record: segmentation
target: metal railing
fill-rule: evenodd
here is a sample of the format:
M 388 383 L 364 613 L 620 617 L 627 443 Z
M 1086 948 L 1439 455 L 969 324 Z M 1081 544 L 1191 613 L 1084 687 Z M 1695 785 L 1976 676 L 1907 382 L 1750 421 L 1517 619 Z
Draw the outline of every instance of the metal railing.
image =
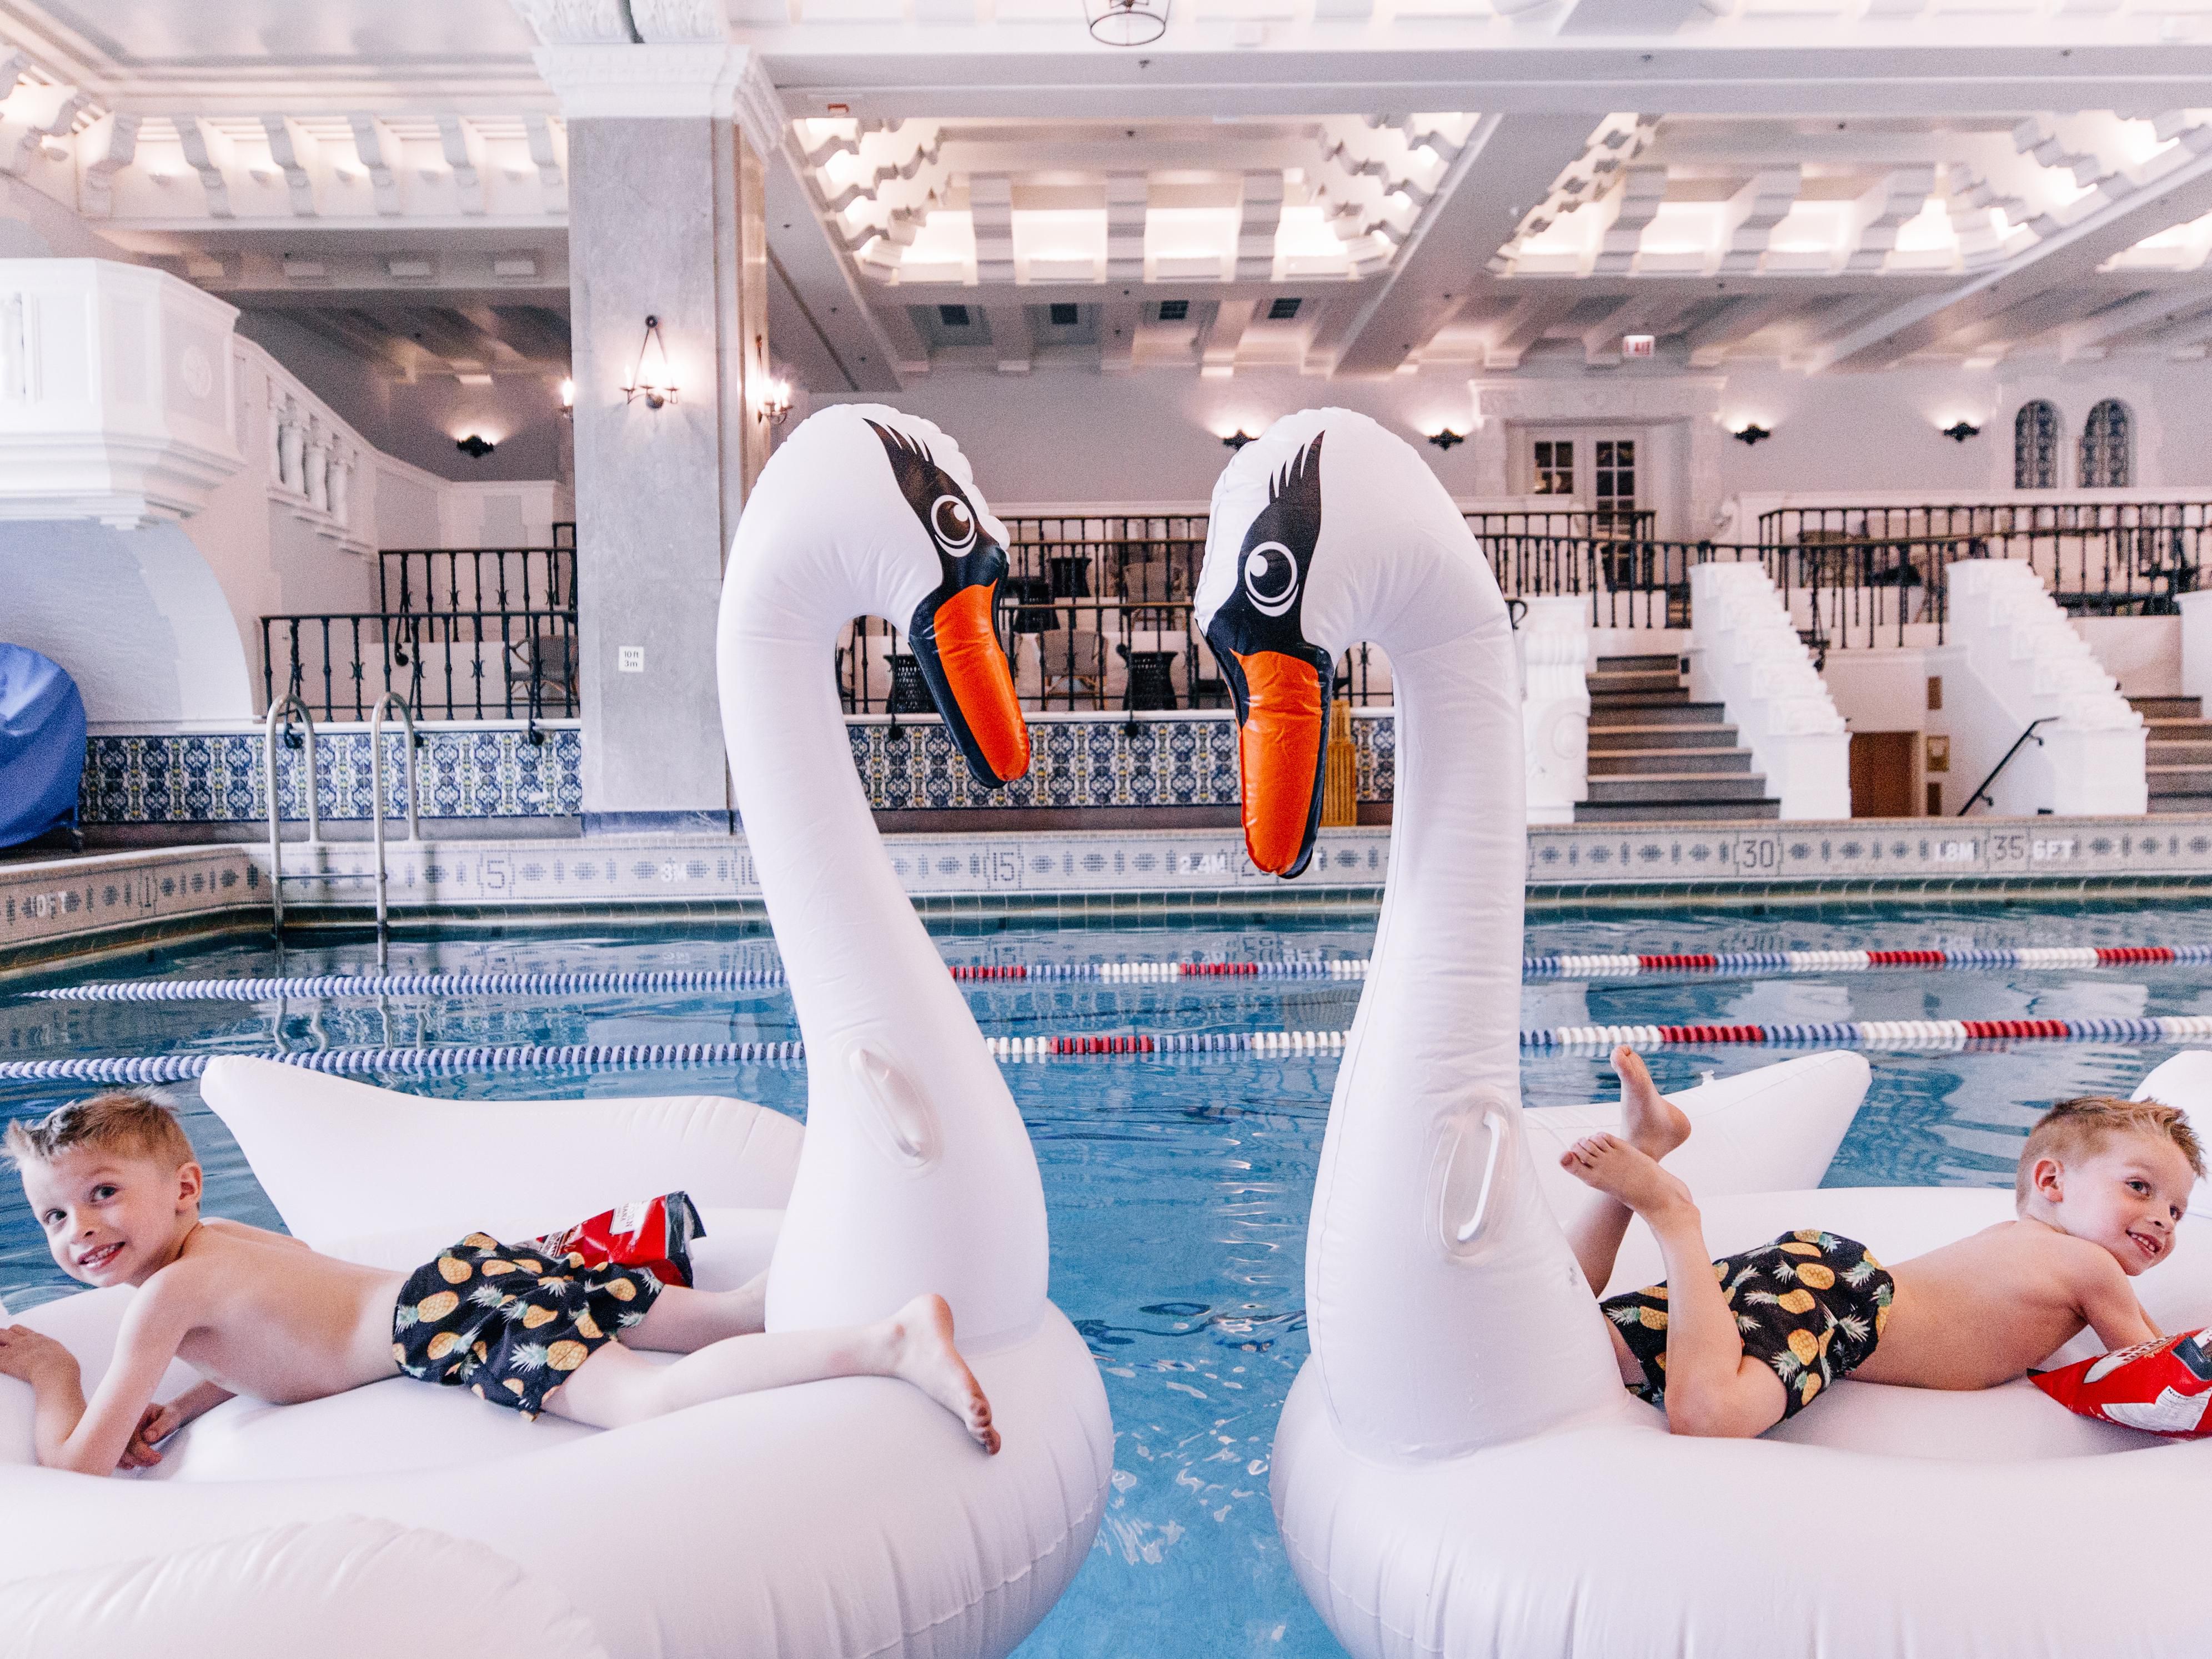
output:
M 1933 626 L 1935 643 L 1942 643 L 1948 621 L 1948 568 L 1962 559 L 2014 558 L 2030 565 L 2062 607 L 2076 615 L 2171 615 L 2176 597 L 2197 588 L 2212 526 L 2167 526 L 2160 529 L 2114 530 L 2094 541 L 2045 532 L 1889 538 L 1820 538 L 1784 544 L 1599 540 L 1543 537 L 1491 537 L 1483 544 L 1502 590 L 1509 598 L 1565 594 L 1589 595 L 1592 624 L 1599 627 L 1683 628 L 1690 623 L 1690 570 L 1711 560 L 1755 561 L 1766 569 L 1809 644 L 1817 650 L 1905 644 L 1908 627 Z
M 264 698 L 272 707 L 285 696 L 296 697 L 320 719 L 364 720 L 384 692 L 397 691 L 418 717 L 451 720 L 527 718 L 535 741 L 537 720 L 572 717 L 578 712 L 577 617 L 574 610 L 519 610 L 318 613 L 262 617 Z
M 1989 793 L 1990 787 L 2023 747 L 2032 740 L 2039 748 L 2045 742 L 2037 732 L 2041 725 L 2057 720 L 2058 716 L 2044 716 L 2031 721 L 2015 739 L 2002 758 L 1970 795 L 1954 816 L 1960 817 L 1967 816 L 1977 804 L 1986 804 L 1995 809 L 1994 799 Z
M 2084 534 L 2159 528 L 2200 528 L 2212 524 L 2212 501 L 2154 502 L 2088 500 L 1974 503 L 1778 507 L 1760 514 L 1756 524 L 1758 540 L 1762 544 L 1790 544 L 1818 539 L 1866 540 L 1922 539 L 2042 534 Z
M 378 559 L 378 611 L 389 613 L 459 613 L 576 610 L 576 552 L 573 541 L 563 547 L 385 550 Z

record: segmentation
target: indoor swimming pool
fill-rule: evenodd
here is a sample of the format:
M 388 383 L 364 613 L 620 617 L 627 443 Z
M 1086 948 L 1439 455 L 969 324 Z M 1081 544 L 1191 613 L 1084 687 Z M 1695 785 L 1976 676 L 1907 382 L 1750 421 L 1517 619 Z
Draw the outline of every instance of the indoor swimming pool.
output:
M 1337 1656 L 1340 1651 L 1297 1588 L 1279 1541 L 1267 1494 L 1270 1444 L 1284 1397 L 1307 1352 L 1302 1306 L 1307 1210 L 1338 1060 L 1331 1053 L 1238 1052 L 1097 1055 L 1008 1066 L 1006 1073 L 1036 1145 L 1052 1227 L 1052 1297 L 1083 1332 L 1103 1373 L 1117 1434 L 1112 1494 L 1097 1546 L 1067 1595 L 1021 1651 L 1035 1659 L 1131 1654 Z M 715 974 L 717 988 L 495 994 L 469 991 L 235 1001 L 65 1001 L 33 995 L 70 982 L 356 973 L 374 964 L 374 947 L 358 940 L 275 951 L 258 938 L 189 945 L 0 984 L 0 1060 L 325 1048 L 788 1042 L 799 1035 L 766 931 L 692 929 L 605 930 L 394 940 L 393 974 Z M 1344 1030 L 1362 993 L 1355 965 L 1371 948 L 1370 923 L 947 932 L 938 944 L 962 979 L 983 1031 L 993 1037 Z M 2125 1019 L 2212 1013 L 2201 963 L 2060 963 L 1537 974 L 1522 986 L 1522 1028 L 1953 1020 Z M 2086 1091 L 2124 1093 L 2175 1044 L 1996 1040 L 1913 1048 L 1869 1045 L 1873 1088 L 1829 1175 L 1829 1185 L 2010 1184 L 2014 1151 L 2044 1103 Z M 1530 957 L 1689 956 L 1870 951 L 1964 952 L 2212 946 L 2212 913 L 2106 905 L 1996 911 L 1896 905 L 1687 920 L 1674 915 L 1532 916 L 1524 945 Z M 454 1098 L 723 1093 L 803 1112 L 805 1066 L 773 1060 L 611 1072 L 517 1066 L 422 1077 L 370 1074 L 370 1080 Z M 275 1216 L 228 1138 L 188 1081 L 170 1087 L 209 1169 L 210 1212 L 274 1225 Z M 66 1291 L 10 1182 L 0 1189 L 0 1294 L 15 1309 Z M 1524 1098 L 1532 1106 L 1611 1097 L 1612 1080 L 1601 1048 L 1524 1049 Z M 1662 1088 L 1765 1064 L 1804 1048 L 1686 1041 L 1651 1054 Z M 0 1079 L 0 1115 L 39 1113 L 91 1085 Z M 1240 972 L 1166 973 L 1176 962 L 1254 966 Z

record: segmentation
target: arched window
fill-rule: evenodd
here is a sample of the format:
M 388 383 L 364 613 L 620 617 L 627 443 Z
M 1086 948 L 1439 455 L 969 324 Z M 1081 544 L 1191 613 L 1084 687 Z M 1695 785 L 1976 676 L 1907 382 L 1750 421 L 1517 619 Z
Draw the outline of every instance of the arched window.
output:
M 2057 488 L 2058 417 L 2057 408 L 2046 400 L 2035 400 L 2024 404 L 2016 415 L 2014 428 L 2014 488 L 2019 489 L 2052 489 Z
M 2123 488 L 2132 483 L 2131 424 L 2128 408 L 2118 399 L 2106 399 L 2094 405 L 2088 414 L 2081 441 L 2079 483 L 2084 488 Z

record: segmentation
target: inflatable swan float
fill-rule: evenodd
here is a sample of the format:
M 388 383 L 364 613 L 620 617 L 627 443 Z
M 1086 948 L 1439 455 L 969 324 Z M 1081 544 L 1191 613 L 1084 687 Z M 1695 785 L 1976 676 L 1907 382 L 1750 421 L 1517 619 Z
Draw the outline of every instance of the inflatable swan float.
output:
M 1358 1659 L 1838 1656 L 2200 1655 L 2212 1649 L 2212 1610 L 2200 1583 L 2212 1527 L 2193 1498 L 2212 1493 L 2212 1442 L 2179 1446 L 2069 1414 L 2023 1382 L 1982 1394 L 1941 1394 L 1844 1381 L 1816 1407 L 1755 1442 L 1678 1438 L 1622 1388 L 1602 1321 L 1546 1199 L 1556 1140 L 1517 1104 L 1516 1020 L 1523 872 L 1521 737 L 1509 623 L 1494 582 L 1451 501 L 1411 448 L 1363 416 L 1327 410 L 1285 418 L 1237 456 L 1218 485 L 1196 611 L 1237 701 L 1248 847 L 1256 864 L 1286 875 L 1302 869 L 1314 839 L 1330 663 L 1352 643 L 1372 640 L 1390 654 L 1399 706 L 1399 790 L 1386 894 L 1364 993 L 1340 1071 L 1315 1191 L 1306 1274 L 1312 1354 L 1287 1401 L 1274 1448 L 1271 1493 L 1293 1568 L 1334 1632 Z M 2008 1190 L 1766 1190 L 1816 1185 L 1834 1143 L 1807 1138 L 1790 1091 L 1769 1087 L 1769 1107 L 1717 1150 L 1692 1097 L 1696 1133 L 1669 1163 L 1692 1183 L 1717 1255 L 1817 1224 L 1899 1259 L 2011 1215 Z M 2212 1321 L 2212 1238 L 2136 1282 L 2153 1317 L 2171 1330 Z M 2212 1055 L 2172 1060 L 2144 1088 L 2212 1094 Z M 1638 1225 L 1622 1253 L 1613 1291 L 1659 1279 L 1656 1248 Z
M 851 763 L 829 664 L 837 628 L 864 612 L 900 617 L 962 748 L 994 784 L 1027 765 L 1027 737 L 990 622 L 1004 553 L 957 448 L 933 427 L 884 409 L 833 408 L 805 422 L 771 459 L 746 507 L 730 563 L 720 621 L 721 691 L 737 796 L 810 1053 L 808 1129 L 745 1102 L 696 1098 L 514 1103 L 428 1100 L 248 1059 L 216 1060 L 202 1082 L 289 1229 L 319 1248 L 381 1266 L 412 1267 L 473 1227 L 526 1237 L 625 1200 L 681 1186 L 702 1205 L 709 1232 L 694 1255 L 702 1285 L 733 1286 L 770 1261 L 771 1329 L 877 1318 L 925 1289 L 945 1294 L 1005 1443 L 993 1458 L 916 1389 L 880 1379 L 845 1379 L 723 1401 L 605 1433 L 546 1416 L 529 1424 L 454 1391 L 397 1379 L 297 1407 L 230 1401 L 185 1430 L 151 1479 L 94 1480 L 34 1466 L 27 1388 L 0 1378 L 0 1608 L 34 1605 L 51 1620 L 56 1591 L 17 1582 L 239 1539 L 244 1559 L 265 1559 L 245 1534 L 354 1515 L 455 1534 L 567 1593 L 616 1659 L 724 1659 L 724 1656 L 1005 1656 L 1048 1612 L 1090 1550 L 1111 1468 L 1112 1430 L 1097 1367 L 1080 1337 L 1046 1298 L 1047 1237 L 1040 1181 L 1024 1127 L 969 1011 L 891 873 Z M 23 1316 L 71 1346 L 95 1383 L 129 1291 L 69 1297 Z M 342 1585 L 322 1610 L 334 1626 L 349 1617 Z M 85 1576 L 87 1595 L 112 1593 L 113 1572 Z

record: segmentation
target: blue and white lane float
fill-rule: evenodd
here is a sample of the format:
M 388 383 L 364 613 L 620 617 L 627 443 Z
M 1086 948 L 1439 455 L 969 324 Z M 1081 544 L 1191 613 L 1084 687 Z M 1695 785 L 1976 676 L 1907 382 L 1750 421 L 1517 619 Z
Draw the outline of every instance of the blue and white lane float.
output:
M 1841 1382 L 1810 1410 L 1756 1441 L 1679 1437 L 1624 1390 L 1601 1312 L 1554 1219 L 1562 1175 L 1538 1116 L 1520 1106 L 1516 1017 L 1523 892 L 1522 742 L 1513 636 L 1495 582 L 1455 505 L 1411 447 L 1364 416 L 1334 410 L 1287 416 L 1231 461 L 1214 493 L 1195 617 L 1237 696 L 1247 844 L 1260 867 L 1293 873 L 1311 849 L 1332 662 L 1370 640 L 1389 655 L 1399 703 L 1398 799 L 1373 967 L 1336 1077 L 1305 1254 L 1310 1356 L 1285 1402 L 1271 1460 L 1271 1492 L 1287 1556 L 1314 1604 L 1354 1659 L 1769 1659 L 1773 1654 L 1990 1659 L 2028 1653 L 2176 1659 L 2212 1651 L 2212 1608 L 2201 1590 L 2212 1524 L 2202 1504 L 2169 1504 L 2154 1527 L 2065 1529 L 2023 1543 L 2021 1515 L 2125 1513 L 2140 1502 L 2144 1459 L 2102 1455 L 2150 1439 L 2055 1409 L 2027 1382 L 1971 1395 Z M 1796 1138 L 1815 1091 L 1763 1066 L 1727 1081 L 1771 1080 L 1766 1109 L 1724 1129 L 1702 1121 L 1670 1162 L 1698 1195 L 1711 1248 L 1725 1254 L 1808 1224 L 1836 1229 L 1897 1260 L 2010 1216 L 2007 1189 L 1817 1189 L 1828 1153 Z M 2149 1315 L 2168 1330 L 2204 1324 L 2212 1303 L 2212 1252 L 2183 1253 L 2142 1283 Z M 2212 1441 L 2158 1451 L 2161 1489 L 2202 1492 L 2212 1471 Z M 1649 1237 L 1632 1227 L 1611 1289 L 1661 1278 Z M 2148 1080 L 2177 1104 L 2181 1054 Z M 1792 1064 L 1858 1066 L 1860 1056 L 1817 1054 Z
M 1518 1034 L 1522 1048 L 1605 1051 L 1624 1042 L 1636 1048 L 1814 1045 L 1832 1048 L 1897 1050 L 1960 1049 L 1973 1042 L 2064 1041 L 2149 1046 L 2212 1038 L 2212 1015 L 2121 1018 L 1842 1022 L 1791 1024 L 1595 1025 L 1524 1030 Z M 802 1040 L 653 1044 L 471 1045 L 243 1051 L 246 1057 L 337 1075 L 438 1075 L 521 1069 L 629 1070 L 805 1062 Z M 1352 1034 L 1344 1030 L 1285 1030 L 1247 1032 L 1124 1032 L 984 1036 L 987 1051 L 1001 1063 L 1166 1056 L 1341 1054 Z M 173 1083 L 198 1078 L 218 1054 L 182 1054 L 155 1056 L 89 1056 L 0 1061 L 0 1079 L 140 1084 Z
M 99 981 L 29 991 L 32 999 L 76 1002 L 122 1002 L 326 1000 L 384 996 L 463 997 L 664 994 L 781 988 L 787 981 L 781 964 L 744 969 L 517 973 L 367 974 Z M 1869 950 L 1695 953 L 1666 952 L 1540 955 L 1522 957 L 1524 980 L 1631 978 L 1663 973 L 1727 977 L 1846 972 L 1899 968 L 1962 970 L 2014 967 L 2043 969 L 2212 962 L 2212 945 Z M 1183 980 L 1291 979 L 1364 981 L 1370 957 L 1328 957 L 949 963 L 946 969 L 957 981 L 1161 983 Z
M 410 1229 L 356 1260 L 411 1266 L 476 1226 L 523 1238 L 628 1200 L 685 1187 L 706 1206 L 771 1205 L 765 1322 L 771 1331 L 831 1327 L 885 1316 L 924 1291 L 943 1294 L 1006 1440 L 990 1457 L 918 1389 L 861 1376 L 726 1399 L 602 1433 L 496 1411 L 462 1393 L 393 1378 L 325 1400 L 203 1418 L 159 1481 L 99 1480 L 30 1466 L 27 1389 L 0 1378 L 0 1583 L 64 1568 L 134 1560 L 301 1518 L 356 1513 L 467 1536 L 561 1586 L 589 1582 L 589 1621 L 612 1659 L 1003 1659 L 1042 1620 L 1090 1552 L 1110 1488 L 1115 1438 L 1097 1364 L 1048 1296 L 1048 1224 L 1034 1152 L 1001 1071 L 892 870 L 853 765 L 828 659 L 851 615 L 901 618 L 949 729 L 988 738 L 967 756 L 987 787 L 1019 773 L 1028 743 L 989 605 L 1004 566 L 1003 528 L 983 507 L 957 447 L 929 423 L 878 405 L 827 408 L 787 434 L 748 495 L 727 564 L 718 626 L 719 679 L 732 779 L 809 1056 L 807 1127 L 738 1101 L 434 1101 L 237 1057 L 215 1060 L 201 1085 L 289 1230 L 327 1249 L 349 1231 Z M 769 1140 L 796 1152 L 772 1196 L 734 1193 L 736 1164 Z M 26 1321 L 118 1315 L 96 1291 L 29 1310 Z M 329 1590 L 325 1622 L 345 1628 L 349 1589 Z M 87 1368 L 102 1369 L 112 1351 L 112 1323 Z M 732 1238 L 709 1209 L 710 1249 Z

